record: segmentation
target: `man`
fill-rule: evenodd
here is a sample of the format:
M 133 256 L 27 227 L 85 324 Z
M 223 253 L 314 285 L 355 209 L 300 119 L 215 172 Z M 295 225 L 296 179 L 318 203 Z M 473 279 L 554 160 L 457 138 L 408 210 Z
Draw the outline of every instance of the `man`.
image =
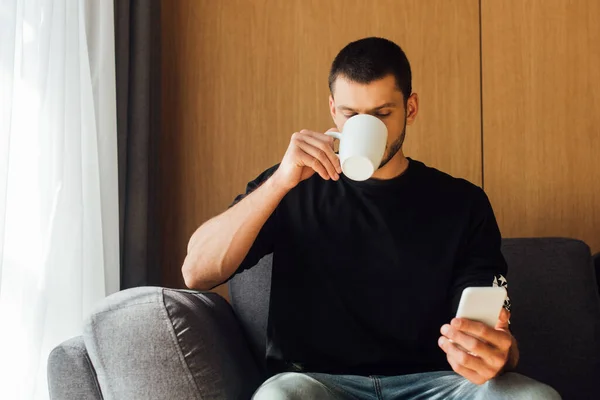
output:
M 507 267 L 500 250 L 501 237 L 491 206 L 484 192 L 470 182 L 452 177 L 404 156 L 402 149 L 406 128 L 416 120 L 419 104 L 417 93 L 412 93 L 410 65 L 401 47 L 383 38 L 367 38 L 348 44 L 334 59 L 330 73 L 330 113 L 339 132 L 352 115 L 367 113 L 381 119 L 388 128 L 387 148 L 380 167 L 368 181 L 356 182 L 344 177 L 330 137 L 323 133 L 304 130 L 294 133 L 282 161 L 248 184 L 246 193 L 238 197 L 230 209 L 202 225 L 191 238 L 182 271 L 189 288 L 209 289 L 257 263 L 265 254 L 274 253 L 266 361 L 274 376 L 257 389 L 254 399 L 278 399 L 531 398 L 548 399 L 561 398 L 550 387 L 509 371 L 515 367 L 519 358 L 517 344 L 508 327 L 509 311 L 503 309 L 495 328 L 464 319 L 453 319 L 463 289 L 470 286 L 491 286 L 493 282 L 504 282 Z

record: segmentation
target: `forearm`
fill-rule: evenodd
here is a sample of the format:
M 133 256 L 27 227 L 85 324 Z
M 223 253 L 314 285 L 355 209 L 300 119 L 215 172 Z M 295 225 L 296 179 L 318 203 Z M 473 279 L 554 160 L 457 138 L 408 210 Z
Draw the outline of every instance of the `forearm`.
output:
M 278 184 L 274 175 L 262 185 L 230 209 L 208 221 L 198 228 L 191 238 L 188 245 L 188 252 L 182 268 L 182 272 L 187 286 L 194 289 L 207 290 L 219 285 L 233 275 L 253 244 L 263 226 L 288 191 Z

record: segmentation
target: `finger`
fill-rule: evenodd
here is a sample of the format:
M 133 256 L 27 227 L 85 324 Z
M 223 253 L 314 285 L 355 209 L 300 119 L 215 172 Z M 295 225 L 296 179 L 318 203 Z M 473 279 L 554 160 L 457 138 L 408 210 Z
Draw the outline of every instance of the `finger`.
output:
M 489 367 L 497 372 L 504 366 L 508 355 L 506 351 L 502 351 L 499 349 L 470 335 L 453 328 L 449 325 L 444 325 L 441 329 L 442 334 L 456 345 L 460 346 L 465 350 L 482 359 Z
M 480 385 L 485 384 L 486 380 L 476 372 L 472 370 L 461 365 L 457 362 L 451 357 L 447 356 L 448 362 L 454 371 L 476 385 Z
M 446 324 L 439 330 L 443 335 L 454 343 L 459 345 L 467 351 L 472 353 L 480 357 L 488 357 L 490 352 L 496 349 L 478 339 Z
M 309 132 L 303 136 L 303 140 L 304 140 L 309 144 L 324 151 L 327 156 L 334 167 L 338 173 L 341 173 L 341 168 L 339 158 L 335 153 L 333 147 L 333 141 L 327 139 L 334 139 L 320 133 Z
M 501 370 L 499 368 L 492 367 L 488 365 L 479 357 L 474 356 L 461 349 L 455 344 L 451 342 L 446 338 L 442 336 L 438 342 L 441 348 L 446 352 L 448 360 L 452 360 L 453 367 L 460 366 L 475 372 L 478 375 L 486 380 L 493 378 Z
M 335 153 L 333 149 L 333 138 L 329 137 L 324 134 L 308 131 L 304 132 L 303 140 L 309 144 L 324 151 L 333 166 L 338 174 L 342 172 L 340 163 L 339 158 Z
M 310 144 L 307 140 L 311 140 L 307 137 L 299 140 L 297 144 L 299 148 L 320 162 L 321 165 L 325 167 L 328 176 L 336 180 L 340 177 L 339 176 L 334 165 L 332 163 L 327 154 L 325 150 L 314 146 Z
M 455 344 L 450 341 L 446 337 L 442 336 L 438 341 L 439 346 L 445 351 L 448 356 L 453 358 L 457 363 L 465 367 L 478 372 L 480 374 L 489 374 L 493 373 L 490 367 L 486 365 L 484 361 L 479 357 L 474 356 L 459 348 Z
M 333 137 L 329 136 L 324 133 L 316 132 L 308 130 L 301 130 L 300 133 L 313 137 L 318 140 L 325 143 L 329 144 L 331 148 L 332 147 L 335 139 Z M 325 132 L 336 131 L 335 127 L 330 129 Z
M 468 379 L 473 383 L 482 384 L 483 378 L 476 370 L 465 365 L 466 363 L 467 357 L 473 357 L 459 350 L 446 338 L 442 336 L 438 341 L 438 344 L 447 355 L 447 359 L 453 370 L 457 373 Z
M 452 327 L 470 335 L 483 340 L 501 349 L 509 349 L 511 342 L 511 335 L 506 331 L 494 329 L 483 323 L 462 318 L 454 318 L 451 322 Z
M 304 142 L 302 138 L 303 134 L 301 132 L 297 132 L 292 135 L 290 144 L 290 148 L 292 149 L 293 153 L 292 157 L 302 166 L 314 169 L 313 170 L 317 173 L 325 180 L 331 179 L 330 178 L 329 174 L 322 164 L 316 159 L 311 155 L 305 152 L 301 147 Z
M 299 160 L 302 164 L 302 165 L 313 169 L 317 173 L 325 180 L 329 180 L 330 177 L 325 167 L 321 164 L 319 160 L 308 154 L 299 148 L 298 150 L 299 152 Z

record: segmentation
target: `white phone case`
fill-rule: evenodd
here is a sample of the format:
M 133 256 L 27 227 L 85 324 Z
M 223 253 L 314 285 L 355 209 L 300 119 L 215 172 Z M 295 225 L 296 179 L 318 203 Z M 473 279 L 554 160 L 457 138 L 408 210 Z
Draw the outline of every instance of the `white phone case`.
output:
M 456 317 L 468 319 L 485 323 L 489 326 L 495 327 L 497 322 L 505 299 L 507 295 L 506 289 L 502 287 L 470 287 L 463 290 L 457 312 Z

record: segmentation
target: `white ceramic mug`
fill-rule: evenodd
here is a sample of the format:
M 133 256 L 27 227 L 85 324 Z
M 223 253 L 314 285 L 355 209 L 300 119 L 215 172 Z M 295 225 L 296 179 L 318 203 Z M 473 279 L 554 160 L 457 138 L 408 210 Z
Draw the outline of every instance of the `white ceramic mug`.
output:
M 385 125 L 380 119 L 368 114 L 359 114 L 350 118 L 345 122 L 342 133 L 336 132 L 326 132 L 327 135 L 340 140 L 339 151 L 340 162 L 343 173 L 349 178 L 358 181 L 363 181 L 369 179 L 378 168 L 382 160 L 386 147 L 388 131 Z

